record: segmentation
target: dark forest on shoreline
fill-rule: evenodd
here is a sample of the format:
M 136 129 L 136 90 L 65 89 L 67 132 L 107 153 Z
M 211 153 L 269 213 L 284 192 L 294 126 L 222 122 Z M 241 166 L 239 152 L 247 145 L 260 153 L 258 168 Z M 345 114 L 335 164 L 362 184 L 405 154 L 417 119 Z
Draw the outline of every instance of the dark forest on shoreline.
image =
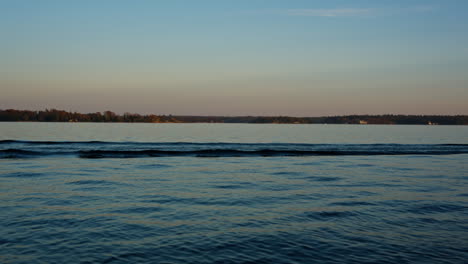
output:
M 100 122 L 135 123 L 232 123 L 297 124 L 403 124 L 426 125 L 468 125 L 468 115 L 394 115 L 390 114 L 386 115 L 354 115 L 311 117 L 268 116 L 200 116 L 156 115 L 152 114 L 148 115 L 143 115 L 132 113 L 125 113 L 120 115 L 110 111 L 87 113 L 68 112 L 63 110 L 49 109 L 38 111 L 8 109 L 4 110 L 0 110 L 0 121 L 7 122 L 17 121 L 42 122 Z

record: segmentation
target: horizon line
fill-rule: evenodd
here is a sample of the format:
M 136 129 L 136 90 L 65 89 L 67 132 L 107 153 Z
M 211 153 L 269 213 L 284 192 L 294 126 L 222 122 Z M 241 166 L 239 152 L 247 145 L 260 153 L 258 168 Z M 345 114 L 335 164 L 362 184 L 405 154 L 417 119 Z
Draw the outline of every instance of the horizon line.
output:
M 121 113 L 110 110 L 96 111 L 92 112 L 84 112 L 71 110 L 67 110 L 54 108 L 46 108 L 42 110 L 19 109 L 7 108 L 0 108 L 0 111 L 7 111 L 11 110 L 16 111 L 28 111 L 32 112 L 49 111 L 63 111 L 68 113 L 87 114 L 96 114 L 98 113 L 103 114 L 106 112 L 110 112 L 114 114 L 124 116 L 122 115 L 128 114 L 144 116 L 156 115 L 157 116 L 192 117 L 279 117 L 302 118 L 308 118 L 331 117 L 336 117 L 359 116 L 468 116 L 468 114 L 419 114 L 397 113 L 392 113 L 370 114 L 372 113 L 360 114 L 355 113 L 351 114 L 340 114 L 318 115 L 305 115 L 301 116 L 297 115 L 285 115 L 281 114 L 269 115 L 257 115 L 253 114 L 237 115 L 227 115 L 205 114 L 201 115 L 181 114 L 166 114 L 148 113 L 126 112 Z

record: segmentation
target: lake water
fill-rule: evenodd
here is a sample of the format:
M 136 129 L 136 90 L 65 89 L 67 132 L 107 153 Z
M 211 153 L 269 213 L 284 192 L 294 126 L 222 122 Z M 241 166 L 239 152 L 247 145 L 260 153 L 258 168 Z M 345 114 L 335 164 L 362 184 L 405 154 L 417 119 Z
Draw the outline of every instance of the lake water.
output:
M 284 125 L 238 124 L 103 124 L 81 123 L 0 123 L 0 263 L 466 263 L 468 255 L 468 126 Z

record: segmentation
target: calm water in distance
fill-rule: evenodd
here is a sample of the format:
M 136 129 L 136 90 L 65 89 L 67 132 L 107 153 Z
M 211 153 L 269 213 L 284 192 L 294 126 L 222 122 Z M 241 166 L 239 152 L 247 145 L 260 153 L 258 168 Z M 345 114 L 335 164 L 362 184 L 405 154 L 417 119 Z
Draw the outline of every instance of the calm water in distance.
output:
M 179 156 L 115 156 L 58 155 L 4 156 L 0 161 L 0 263 L 466 263 L 468 253 L 468 154 L 434 155 L 380 155 L 277 156 L 222 156 L 215 157 Z M 162 142 L 170 142 L 169 148 L 186 147 L 172 142 L 193 142 L 196 148 L 241 148 L 235 143 L 263 143 L 269 148 L 289 147 L 275 143 L 306 144 L 305 148 L 315 148 L 317 144 L 326 144 L 339 149 L 348 143 L 358 148 L 362 144 L 400 144 L 384 146 L 388 150 L 395 148 L 418 148 L 431 149 L 431 145 L 462 148 L 468 143 L 468 126 L 283 125 L 237 124 L 106 124 L 84 123 L 0 123 L 0 150 L 6 153 L 19 153 L 23 150 L 62 152 L 72 148 L 98 151 L 111 148 L 127 153 L 129 148 L 157 150 Z M 57 141 L 104 141 L 72 144 Z M 30 141 L 49 141 L 45 145 Z M 129 142 L 117 144 L 105 142 Z
M 0 124 L 0 140 L 90 141 L 94 140 L 101 141 L 161 142 L 223 142 L 246 143 L 269 143 L 273 142 L 288 143 L 344 144 L 388 143 L 411 144 L 468 144 L 468 126 L 430 126 L 408 125 L 333 125 L 313 124 L 309 125 L 287 124 L 173 124 L 123 123 L 45 123 L 23 122 L 6 122 Z

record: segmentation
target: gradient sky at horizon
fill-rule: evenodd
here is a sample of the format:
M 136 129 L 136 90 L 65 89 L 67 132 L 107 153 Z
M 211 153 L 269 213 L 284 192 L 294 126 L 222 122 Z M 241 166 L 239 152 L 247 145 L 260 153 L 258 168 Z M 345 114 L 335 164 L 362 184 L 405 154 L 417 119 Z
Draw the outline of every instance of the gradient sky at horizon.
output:
M 77 1 L 41 0 L 0 0 L 0 109 L 12 108 L 37 110 L 52 108 L 83 112 L 105 111 L 168 114 L 203 115 L 277 115 L 310 116 L 352 114 L 468 114 L 468 1 L 460 0 L 355 0 L 302 1 L 298 0 L 178 1 L 155 1 L 89 0 Z

